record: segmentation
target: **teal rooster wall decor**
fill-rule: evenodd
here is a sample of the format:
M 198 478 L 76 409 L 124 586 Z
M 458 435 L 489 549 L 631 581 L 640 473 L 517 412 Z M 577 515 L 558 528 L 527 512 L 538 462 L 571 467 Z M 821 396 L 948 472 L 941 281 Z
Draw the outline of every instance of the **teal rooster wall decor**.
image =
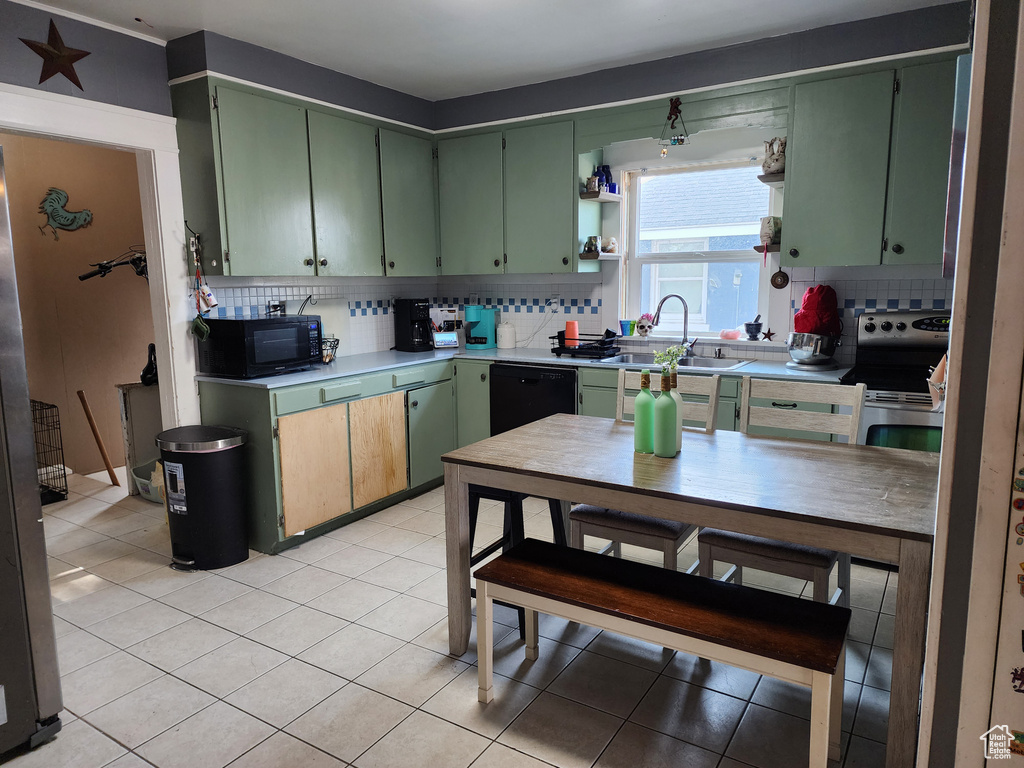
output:
M 57 229 L 72 231 L 91 225 L 93 217 L 91 211 L 84 209 L 80 211 L 69 211 L 65 209 L 68 202 L 68 194 L 63 190 L 51 187 L 39 206 L 39 212 L 47 215 L 47 223 L 39 227 L 42 235 L 48 226 L 53 232 L 54 239 L 59 240 Z

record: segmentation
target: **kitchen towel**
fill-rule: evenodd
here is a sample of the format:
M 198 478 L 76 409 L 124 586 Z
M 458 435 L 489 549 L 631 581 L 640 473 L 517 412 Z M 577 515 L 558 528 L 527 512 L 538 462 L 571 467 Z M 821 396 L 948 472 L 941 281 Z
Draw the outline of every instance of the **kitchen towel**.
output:
M 841 336 L 841 324 L 838 313 L 838 302 L 836 292 L 831 286 L 820 284 L 807 289 L 803 296 L 801 309 L 794 315 L 794 332 L 799 333 L 806 333 L 833 336 Z

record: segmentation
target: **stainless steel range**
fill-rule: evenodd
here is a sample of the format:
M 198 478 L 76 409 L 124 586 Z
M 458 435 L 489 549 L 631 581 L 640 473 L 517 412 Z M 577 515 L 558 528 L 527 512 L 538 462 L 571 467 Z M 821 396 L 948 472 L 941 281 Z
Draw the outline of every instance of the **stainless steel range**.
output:
M 842 378 L 843 383 L 865 383 L 867 388 L 865 405 L 859 438 L 862 444 L 938 451 L 943 414 L 934 412 L 927 382 L 931 370 L 947 351 L 950 319 L 950 311 L 933 310 L 928 311 L 899 311 L 864 313 L 858 319 L 857 346 L 854 368 Z

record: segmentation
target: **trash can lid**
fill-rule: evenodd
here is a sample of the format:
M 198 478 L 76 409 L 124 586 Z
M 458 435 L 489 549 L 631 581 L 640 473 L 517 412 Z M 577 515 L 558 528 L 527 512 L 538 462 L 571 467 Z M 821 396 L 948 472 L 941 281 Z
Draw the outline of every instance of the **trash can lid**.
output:
M 244 444 L 247 437 L 247 431 L 238 428 L 223 426 L 192 425 L 173 428 L 159 433 L 156 437 L 156 444 L 160 449 L 177 452 L 192 453 L 211 452 L 224 450 Z

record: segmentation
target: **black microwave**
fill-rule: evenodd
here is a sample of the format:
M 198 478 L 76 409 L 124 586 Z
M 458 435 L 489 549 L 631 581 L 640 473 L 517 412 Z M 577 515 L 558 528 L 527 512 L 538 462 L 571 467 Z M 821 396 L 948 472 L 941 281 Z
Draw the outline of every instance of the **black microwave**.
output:
M 198 341 L 198 369 L 201 374 L 231 378 L 252 378 L 272 375 L 304 369 L 322 361 L 322 329 L 319 315 L 288 316 L 244 319 L 205 319 L 210 331 L 206 341 Z

